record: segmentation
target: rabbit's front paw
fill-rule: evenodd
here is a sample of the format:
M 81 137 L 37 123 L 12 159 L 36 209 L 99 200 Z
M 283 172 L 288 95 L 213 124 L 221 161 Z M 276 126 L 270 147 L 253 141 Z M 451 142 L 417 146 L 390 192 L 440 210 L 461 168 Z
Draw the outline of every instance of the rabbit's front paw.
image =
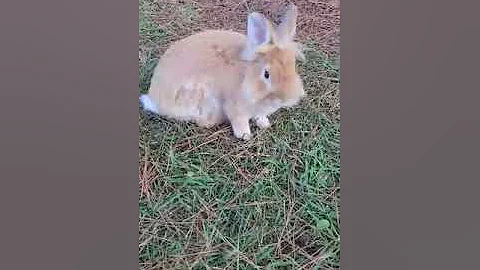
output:
M 234 136 L 239 139 L 246 140 L 250 140 L 252 135 L 251 136 L 251 132 L 248 128 L 248 130 L 235 130 L 234 128 Z
M 258 127 L 262 129 L 270 128 L 271 124 L 269 120 L 266 116 L 259 116 L 255 118 L 255 122 L 257 126 Z
M 249 125 L 248 119 L 247 118 L 243 119 L 244 118 L 240 119 L 234 119 L 236 120 L 231 122 L 234 135 L 236 138 L 244 140 L 249 140 L 251 137 L 251 131 Z
M 250 140 L 252 136 L 251 133 L 243 133 L 241 137 L 236 137 L 246 141 Z

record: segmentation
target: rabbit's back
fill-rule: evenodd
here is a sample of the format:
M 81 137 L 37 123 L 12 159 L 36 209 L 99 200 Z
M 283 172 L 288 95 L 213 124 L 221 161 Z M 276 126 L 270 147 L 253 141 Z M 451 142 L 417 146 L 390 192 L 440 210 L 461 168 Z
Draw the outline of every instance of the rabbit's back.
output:
M 149 91 L 150 98 L 158 104 L 160 114 L 182 120 L 193 120 L 202 125 L 216 124 L 224 120 L 221 101 L 227 95 L 240 87 L 244 75 L 245 63 L 239 60 L 240 54 L 247 41 L 244 35 L 230 31 L 210 30 L 193 35 L 174 43 L 161 58 L 153 74 Z

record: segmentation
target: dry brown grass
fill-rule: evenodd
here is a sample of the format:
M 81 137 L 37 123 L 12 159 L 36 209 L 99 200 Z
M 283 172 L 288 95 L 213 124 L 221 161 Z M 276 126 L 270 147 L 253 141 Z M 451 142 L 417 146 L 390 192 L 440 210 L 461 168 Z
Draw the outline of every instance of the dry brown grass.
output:
M 247 13 L 254 11 L 260 12 L 271 18 L 274 22 L 278 23 L 289 1 L 283 0 L 266 0 L 258 1 L 246 0 L 240 1 L 226 0 L 198 0 L 193 2 L 201 8 L 200 14 L 202 25 L 208 28 L 221 29 L 228 29 L 238 31 L 244 31 Z M 290 2 L 297 4 L 299 15 L 297 26 L 297 38 L 300 40 L 311 40 L 316 42 L 323 51 L 331 53 L 339 53 L 340 15 L 339 1 L 335 0 L 331 1 L 299 0 Z
M 263 0 L 259 1 L 247 0 L 234 1 L 230 0 L 156 0 L 158 8 L 151 12 L 154 20 L 161 28 L 166 29 L 169 35 L 158 47 L 160 52 L 164 51 L 170 42 L 181 38 L 203 29 L 226 29 L 244 32 L 247 12 L 255 11 L 262 12 L 277 23 L 289 0 Z M 297 26 L 297 37 L 301 40 L 311 40 L 318 44 L 321 50 L 327 53 L 339 54 L 340 44 L 340 0 L 297 0 L 292 2 L 296 4 L 300 15 Z

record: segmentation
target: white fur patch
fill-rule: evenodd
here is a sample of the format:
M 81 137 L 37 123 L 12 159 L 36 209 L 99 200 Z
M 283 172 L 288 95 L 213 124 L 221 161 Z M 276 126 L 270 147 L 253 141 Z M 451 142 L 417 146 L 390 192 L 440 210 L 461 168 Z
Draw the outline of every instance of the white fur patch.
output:
M 141 95 L 139 99 L 145 111 L 146 110 L 157 114 L 159 113 L 158 108 L 157 106 L 149 96 L 144 94 L 145 95 Z

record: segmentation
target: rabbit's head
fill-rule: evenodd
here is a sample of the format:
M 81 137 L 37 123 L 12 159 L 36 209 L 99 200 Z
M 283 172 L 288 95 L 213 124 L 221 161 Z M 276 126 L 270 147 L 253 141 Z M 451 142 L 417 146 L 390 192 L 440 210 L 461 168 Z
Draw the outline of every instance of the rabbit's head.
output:
M 244 82 L 253 99 L 257 101 L 272 101 L 286 107 L 295 105 L 304 94 L 302 81 L 296 70 L 296 58 L 302 57 L 300 44 L 294 41 L 296 27 L 297 7 L 291 3 L 287 11 L 284 15 L 280 25 L 276 26 L 261 14 L 255 12 L 248 15 L 247 30 L 247 34 L 248 40 L 247 45 L 242 54 L 242 58 L 250 62 L 247 68 Z

